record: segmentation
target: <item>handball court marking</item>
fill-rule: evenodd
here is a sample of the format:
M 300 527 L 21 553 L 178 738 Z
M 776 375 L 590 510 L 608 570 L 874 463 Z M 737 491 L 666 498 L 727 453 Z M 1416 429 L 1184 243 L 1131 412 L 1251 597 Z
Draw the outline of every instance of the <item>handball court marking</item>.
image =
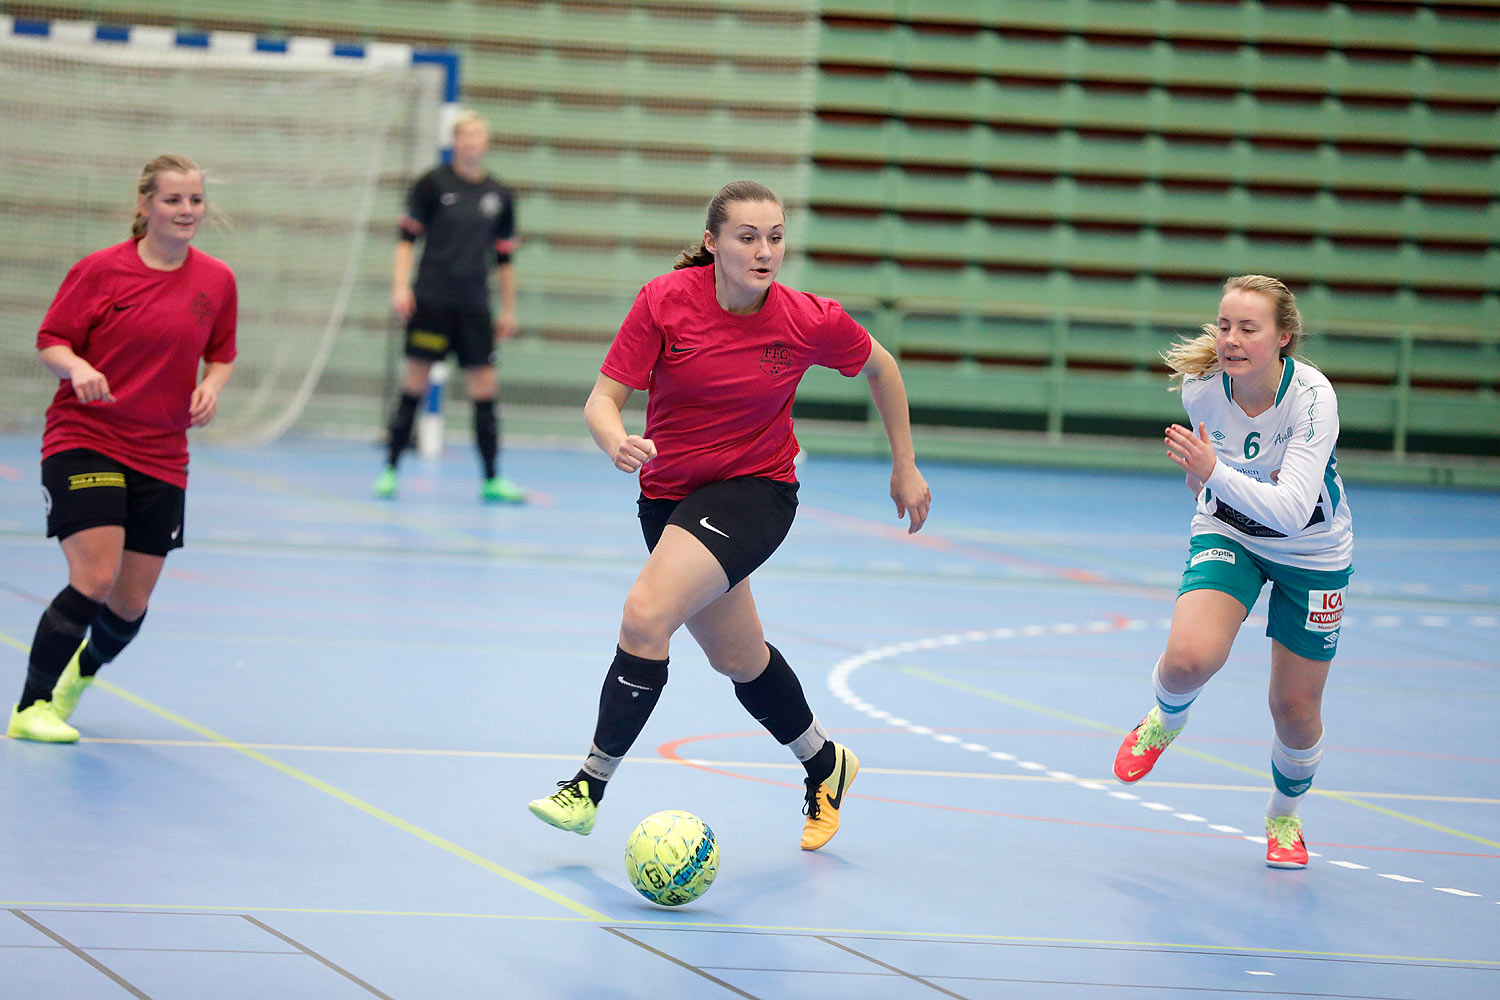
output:
M 148 712 L 298 781 L 378 820 L 493 874 L 501 876 L 515 885 L 567 909 L 585 919 L 597 922 L 607 920 L 604 915 L 526 877 L 339 788 L 247 745 L 233 740 L 101 678 L 96 678 L 96 686 Z M 0 641 L 28 654 L 30 646 L 0 631 Z
M 852 931 L 706 928 L 688 925 L 637 931 L 638 935 L 734 935 L 750 937 L 790 937 L 815 940 L 866 961 L 885 972 L 875 972 L 754 966 L 697 965 L 608 925 L 602 929 L 750 1000 L 761 999 L 714 976 L 709 972 L 771 972 L 834 976 L 880 976 L 899 977 L 919 983 L 938 993 L 963 1000 L 968 998 L 929 980 L 936 979 L 960 983 L 1001 983 L 1141 989 L 1165 989 L 1165 984 L 942 974 L 918 975 L 852 947 L 845 941 L 898 942 L 938 946 L 1077 951 L 1092 953 L 1121 952 L 1132 954 L 1210 956 L 1230 958 L 1273 958 L 1279 961 L 1354 965 L 1363 967 L 1383 965 L 1490 972 L 1500 961 L 1437 958 L 1229 946 L 991 936 L 938 935 L 934 936 L 871 934 Z M 1243 970 L 1247 976 L 1277 976 L 1267 970 Z M 1276 994 L 1285 992 L 1258 990 L 1253 992 Z M 1351 996 L 1320 992 L 1319 996 Z
M 1096 634 L 1146 628 L 1144 621 L 1115 616 L 1113 620 L 1097 620 L 1081 625 L 1070 623 L 970 630 L 878 647 L 839 662 L 828 674 L 828 687 L 841 701 L 864 714 L 919 735 L 927 735 L 941 743 L 953 745 L 1032 771 L 1045 771 L 1048 777 L 1094 791 L 1107 791 L 1108 783 L 1083 779 L 1067 772 L 1050 770 L 1043 763 L 1018 759 L 1014 754 L 996 750 L 892 715 L 858 697 L 848 683 L 849 676 L 860 666 L 912 652 L 937 650 L 961 644 L 1010 639 L 1021 636 Z M 1092 729 L 1123 735 L 1126 731 L 1104 723 L 958 681 L 918 667 L 902 667 L 901 672 L 929 682 Z M 1343 794 L 1314 788 L 1312 793 L 1405 822 L 1499 849 L 1498 842 Z M 1179 811 L 1159 802 L 1141 801 L 1139 796 L 1123 789 L 1109 792 L 1111 798 L 1135 802 L 1155 812 L 1172 812 L 1175 818 L 1190 823 L 1207 823 L 1205 817 Z M 1181 748 L 1194 758 L 1269 780 L 1271 775 L 1201 751 Z M 1209 828 L 1226 835 L 1242 835 L 1246 840 L 1264 844 L 1265 838 L 1245 834 L 1238 828 L 1224 824 L 1209 824 Z M 1433 886 L 1435 891 L 1462 897 L 1480 897 L 1480 893 L 1454 887 Z M 1418 879 L 1392 873 L 1377 873 L 1381 878 L 1402 883 L 1421 883 Z M 1367 865 L 1333 859 L 1328 863 L 1349 870 L 1369 870 Z M 1309 851 L 1310 858 L 1323 857 L 1317 852 Z
M 207 954 L 302 955 L 312 959 L 382 1000 L 395 1000 L 388 995 L 299 941 L 246 913 L 225 914 L 179 911 L 184 915 L 200 918 L 235 917 L 247 922 L 262 932 L 290 945 L 291 949 L 268 949 L 177 947 L 168 949 L 131 946 L 79 945 L 17 906 L 6 904 L 11 914 L 56 943 L 58 947 L 84 962 L 140 1000 L 151 1000 L 150 996 L 90 954 L 94 952 L 144 952 L 165 951 Z M 74 906 L 55 906 L 44 912 L 99 912 Z M 149 911 L 118 908 L 110 912 L 161 916 L 160 911 Z

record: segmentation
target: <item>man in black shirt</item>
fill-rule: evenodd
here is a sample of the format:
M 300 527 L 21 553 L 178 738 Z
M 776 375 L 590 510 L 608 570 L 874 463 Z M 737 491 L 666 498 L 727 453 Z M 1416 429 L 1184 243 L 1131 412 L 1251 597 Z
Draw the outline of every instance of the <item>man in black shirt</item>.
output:
M 381 499 L 396 496 L 398 459 L 409 445 L 418 404 L 428 388 L 431 364 L 453 352 L 464 371 L 467 392 L 474 407 L 474 431 L 483 469 L 481 499 L 494 502 L 525 502 L 525 492 L 498 473 L 499 426 L 495 408 L 498 383 L 495 366 L 496 342 L 516 333 L 514 272 L 510 257 L 516 245 L 513 192 L 488 175 L 483 163 L 489 140 L 488 123 L 474 111 L 464 111 L 454 121 L 452 162 L 426 172 L 411 189 L 394 256 L 392 308 L 406 324 L 406 365 L 401 397 L 390 423 L 386 466 L 375 483 L 374 494 Z M 503 303 L 498 320 L 492 316 L 487 273 L 494 266 Z M 410 280 L 414 242 L 420 237 L 424 243 L 414 287 Z

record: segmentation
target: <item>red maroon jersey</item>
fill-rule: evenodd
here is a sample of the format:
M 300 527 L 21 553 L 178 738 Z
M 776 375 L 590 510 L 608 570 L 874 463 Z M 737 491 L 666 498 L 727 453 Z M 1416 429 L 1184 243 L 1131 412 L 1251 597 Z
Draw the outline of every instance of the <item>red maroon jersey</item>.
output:
M 37 349 L 65 344 L 106 377 L 114 403 L 80 403 L 69 380 L 63 380 L 47 411 L 42 446 L 43 458 L 74 447 L 94 449 L 136 470 L 181 487 L 186 486 L 188 459 L 187 438 L 190 398 L 197 385 L 200 361 L 231 362 L 236 354 L 237 291 L 232 270 L 222 262 L 189 246 L 185 262 L 173 271 L 153 270 L 140 259 L 133 239 L 86 256 L 71 268 L 52 302 L 37 335 Z
M 798 451 L 791 414 L 795 390 L 808 367 L 821 364 L 851 378 L 861 371 L 871 352 L 871 337 L 837 302 L 772 283 L 763 307 L 754 315 L 742 316 L 724 311 L 715 298 L 713 265 L 679 269 L 651 280 L 640 291 L 601 367 L 603 374 L 637 390 L 649 391 L 645 436 L 655 443 L 658 455 L 640 469 L 641 491 L 650 498 L 679 499 L 706 483 L 749 475 L 796 483 L 794 461 Z

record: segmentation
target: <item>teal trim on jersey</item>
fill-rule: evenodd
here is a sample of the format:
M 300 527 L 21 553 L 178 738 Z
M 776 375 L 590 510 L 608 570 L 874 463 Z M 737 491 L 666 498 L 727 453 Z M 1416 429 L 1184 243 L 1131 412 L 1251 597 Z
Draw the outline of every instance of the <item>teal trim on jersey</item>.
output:
M 1286 776 L 1277 768 L 1273 761 L 1272 765 L 1273 779 L 1277 790 L 1287 797 L 1298 797 L 1306 793 L 1312 785 L 1312 779 L 1308 778 L 1294 781 Z
M 1328 517 L 1331 522 L 1341 500 L 1341 492 L 1338 487 L 1337 474 L 1337 461 L 1335 452 L 1331 452 L 1325 471 L 1324 480 L 1324 487 L 1331 501 L 1331 508 L 1328 512 Z
M 1294 364 L 1293 360 L 1289 355 L 1283 358 L 1284 363 L 1283 374 L 1275 399 L 1274 405 L 1279 405 L 1288 389 L 1293 375 Z
M 1221 376 L 1223 389 L 1228 400 L 1233 401 L 1231 381 L 1226 371 Z

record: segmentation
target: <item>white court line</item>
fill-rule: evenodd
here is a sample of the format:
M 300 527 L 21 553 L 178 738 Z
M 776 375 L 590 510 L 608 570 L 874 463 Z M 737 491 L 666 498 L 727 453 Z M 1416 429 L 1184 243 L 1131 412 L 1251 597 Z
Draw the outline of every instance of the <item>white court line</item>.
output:
M 866 715 L 917 735 L 924 735 L 946 745 L 954 746 L 1031 771 L 1046 771 L 1048 778 L 1092 791 L 1106 791 L 1109 785 L 1082 779 L 1068 772 L 1049 768 L 1044 762 L 1020 759 L 1016 754 L 965 741 L 960 737 L 889 715 L 855 694 L 849 684 L 849 678 L 859 667 L 898 655 L 966 644 L 1025 637 L 1062 636 L 1136 630 L 1151 627 L 1147 622 L 1133 619 L 1122 621 L 1093 621 L 1081 624 L 1071 623 L 971 630 L 888 645 L 847 658 L 832 667 L 827 680 L 830 690 L 846 705 Z M 1170 812 L 1183 823 L 1207 823 L 1206 817 L 1179 811 L 1162 803 L 1140 800 L 1139 795 L 1114 789 L 1105 794 L 1120 801 L 1133 801 L 1153 812 Z M 1411 622 L 1400 616 L 1373 616 L 1368 623 L 1378 627 L 1416 624 L 1427 627 L 1446 627 L 1451 619 L 1441 615 L 1421 615 Z M 1225 834 L 1242 835 L 1244 840 L 1266 845 L 1266 837 L 1243 834 L 1239 828 L 1224 824 L 1208 824 L 1209 829 Z M 1421 884 L 1421 880 L 1397 874 L 1383 873 L 1378 876 L 1396 882 Z M 1367 866 L 1345 861 L 1331 861 L 1327 863 L 1348 870 L 1369 870 Z M 1440 893 L 1476 897 L 1481 894 L 1455 888 L 1436 888 Z M 1500 620 L 1477 615 L 1468 620 L 1473 625 L 1500 624 Z M 1170 619 L 1158 619 L 1154 624 L 1160 629 L 1170 629 Z M 1309 850 L 1309 859 L 1324 857 Z

